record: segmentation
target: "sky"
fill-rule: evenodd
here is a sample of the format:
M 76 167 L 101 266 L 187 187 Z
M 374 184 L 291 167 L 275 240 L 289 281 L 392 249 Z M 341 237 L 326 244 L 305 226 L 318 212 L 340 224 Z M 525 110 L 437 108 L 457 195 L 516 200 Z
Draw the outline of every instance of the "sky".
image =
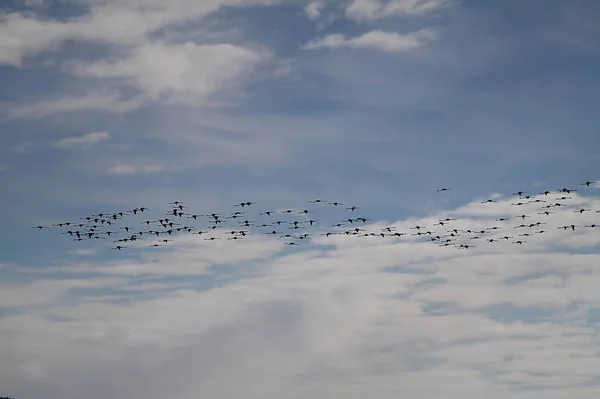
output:
M 552 399 L 593 397 L 600 387 L 600 273 L 600 228 L 584 227 L 600 224 L 600 137 L 598 130 L 600 99 L 600 3 L 595 1 L 355 0 L 323 1 L 293 0 L 7 0 L 0 7 L 0 170 L 2 235 L 0 251 L 0 396 L 37 399 L 204 397 L 281 399 L 361 397 L 447 399 Z M 247 211 L 257 222 L 265 210 L 315 210 L 298 220 L 320 220 L 299 247 L 286 246 L 287 239 L 259 234 L 257 226 L 242 240 L 177 233 L 167 245 L 150 249 L 147 237 L 119 251 L 112 240 L 73 241 L 64 228 L 34 229 L 94 214 L 149 208 L 145 214 L 126 215 L 127 224 L 163 217 L 173 200 L 185 203 L 185 212 L 231 214 L 240 202 L 254 202 Z M 474 248 L 443 247 L 415 234 L 417 224 L 440 235 L 451 230 L 486 230 L 480 239 L 463 232 L 458 242 Z M 368 233 L 391 227 L 407 236 L 362 237 L 322 232 L 344 232 L 331 224 L 360 215 L 370 220 L 356 223 Z M 538 199 L 565 204 L 544 216 Z M 318 198 L 342 202 L 343 206 L 307 203 Z M 519 190 L 535 196 L 526 200 L 512 194 Z M 193 225 L 204 229 L 210 222 L 205 218 Z M 560 188 L 578 189 L 571 193 L 555 193 Z M 539 221 L 545 225 L 514 228 Z

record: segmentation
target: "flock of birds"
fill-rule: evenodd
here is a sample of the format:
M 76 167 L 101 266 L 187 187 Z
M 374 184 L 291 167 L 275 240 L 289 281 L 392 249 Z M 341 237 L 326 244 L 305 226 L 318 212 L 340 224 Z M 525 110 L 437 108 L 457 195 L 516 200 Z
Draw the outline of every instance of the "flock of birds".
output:
M 573 209 L 568 203 L 576 189 L 563 188 L 552 192 L 548 190 L 533 196 L 521 191 L 511 194 L 517 198 L 510 205 L 523 208 L 523 213 L 513 218 L 519 221 L 519 225 L 506 225 L 512 218 L 506 217 L 496 219 L 503 225 L 474 229 L 460 229 L 453 226 L 453 218 L 444 218 L 429 226 L 416 225 L 403 232 L 397 231 L 396 226 L 388 226 L 375 231 L 366 223 L 373 220 L 362 215 L 360 206 L 346 206 L 341 202 L 318 199 L 308 201 L 306 208 L 300 209 L 295 208 L 260 211 L 251 218 L 249 211 L 256 208 L 255 202 L 242 202 L 233 206 L 237 209 L 225 215 L 218 213 L 195 214 L 181 201 L 171 202 L 168 212 L 154 220 L 145 218 L 151 209 L 143 206 L 124 211 L 100 213 L 82 217 L 75 221 L 67 221 L 45 226 L 33 226 L 34 229 L 59 229 L 60 233 L 78 242 L 94 240 L 112 240 L 111 249 L 119 251 L 128 248 L 129 243 L 145 242 L 150 247 L 161 247 L 173 241 L 175 236 L 182 234 L 196 235 L 207 241 L 224 240 L 240 241 L 250 235 L 263 234 L 284 238 L 286 245 L 295 246 L 317 234 L 327 237 L 338 235 L 361 237 L 381 237 L 400 238 L 404 236 L 420 237 L 444 247 L 467 249 L 474 247 L 473 240 L 484 240 L 490 243 L 505 241 L 519 245 L 527 243 L 527 238 L 548 232 L 543 226 L 547 225 L 547 217 L 564 211 L 582 215 L 594 211 L 590 209 Z M 335 222 L 326 224 L 313 216 L 333 207 L 337 209 Z M 583 224 L 553 226 L 558 229 L 574 231 L 580 228 L 595 229 L 600 224 Z M 593 189 L 595 181 L 588 181 L 580 185 Z M 490 204 L 500 201 L 490 198 L 481 204 Z M 450 191 L 452 188 L 439 188 L 438 193 Z

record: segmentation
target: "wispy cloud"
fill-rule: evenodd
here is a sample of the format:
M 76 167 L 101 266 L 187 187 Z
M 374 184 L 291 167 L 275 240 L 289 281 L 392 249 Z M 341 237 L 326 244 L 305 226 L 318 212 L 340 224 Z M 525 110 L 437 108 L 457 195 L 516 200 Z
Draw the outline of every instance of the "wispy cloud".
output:
M 165 166 L 159 164 L 147 165 L 138 165 L 116 164 L 118 165 L 113 165 L 108 168 L 108 173 L 116 175 L 132 175 L 142 173 L 150 173 L 159 172 L 165 170 Z
M 17 154 L 29 154 L 35 152 L 36 148 L 37 148 L 37 144 L 32 141 L 27 140 L 29 141 L 23 141 L 16 144 L 10 146 L 9 149 L 13 152 Z
M 73 136 L 65 137 L 56 141 L 51 144 L 52 147 L 65 150 L 86 150 L 92 147 L 101 142 L 109 139 L 111 135 L 107 132 L 90 132 L 77 136 Z
M 324 48 L 328 48 L 333 49 L 345 47 L 356 48 L 368 48 L 391 53 L 408 51 L 422 46 L 428 42 L 437 38 L 436 32 L 430 29 L 424 29 L 414 32 L 403 34 L 392 32 L 387 32 L 379 30 L 374 30 L 355 37 L 348 38 L 343 34 L 331 34 L 320 38 L 314 39 L 307 43 L 302 48 L 306 50 L 312 50 Z
M 150 99 L 157 100 L 162 97 L 178 102 L 185 101 L 197 102 L 205 100 L 210 96 L 229 87 L 233 87 L 243 79 L 269 57 L 268 53 L 263 54 L 247 48 L 226 44 L 202 45 L 190 42 L 180 45 L 172 45 L 155 43 L 136 47 L 128 57 L 114 62 L 100 62 L 89 64 L 74 64 L 72 71 L 75 75 L 87 78 L 123 78 Z
M 309 19 L 314 20 L 318 19 L 321 15 L 322 10 L 325 6 L 325 2 L 320 2 L 314 1 L 316 2 L 311 2 L 306 5 L 304 9 L 306 14 Z
M 401 15 L 422 15 L 431 13 L 456 4 L 454 0 L 351 0 L 345 10 L 346 17 L 358 22 L 368 22 L 383 18 Z
M 68 96 L 50 100 L 45 100 L 33 101 L 27 104 L 17 104 L 7 109 L 2 117 L 6 119 L 31 118 L 38 118 L 57 113 L 89 111 L 89 110 L 110 112 L 111 113 L 125 113 L 137 109 L 143 103 L 143 99 L 139 97 L 126 99 L 117 93 L 92 93 L 88 94 Z
M 88 14 L 75 17 L 65 21 L 46 19 L 28 13 L 12 12 L 4 14 L 0 30 L 0 55 L 0 63 L 20 66 L 25 58 L 34 56 L 44 50 L 57 50 L 66 40 L 94 41 L 122 45 L 136 45 L 144 43 L 150 34 L 164 26 L 199 19 L 224 6 L 249 6 L 272 2 L 268 0 L 220 0 L 201 4 L 191 0 L 179 0 L 148 9 L 141 3 L 135 2 L 131 3 L 120 1 L 100 1 L 90 7 Z

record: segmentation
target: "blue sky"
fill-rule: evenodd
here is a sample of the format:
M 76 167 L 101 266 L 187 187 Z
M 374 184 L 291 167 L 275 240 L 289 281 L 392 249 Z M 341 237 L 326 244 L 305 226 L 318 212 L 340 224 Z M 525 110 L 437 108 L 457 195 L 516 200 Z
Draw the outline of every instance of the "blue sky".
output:
M 518 398 L 592 397 L 600 382 L 597 331 L 600 311 L 598 229 L 558 230 L 559 225 L 600 223 L 599 186 L 581 187 L 580 183 L 598 178 L 600 162 L 598 125 L 600 49 L 600 4 L 591 1 L 347 0 L 340 1 L 198 0 L 15 0 L 3 6 L 0 19 L 0 178 L 4 232 L 0 246 L 0 358 L 1 395 L 32 398 L 161 398 L 167 393 L 183 399 L 204 395 L 227 398 L 247 397 L 248 391 L 265 398 L 337 397 Z M 306 201 L 320 197 L 360 206 L 370 232 L 393 224 L 398 232 L 453 216 L 458 229 L 491 227 L 497 218 L 531 214 L 531 221 L 543 220 L 549 233 L 527 238 L 527 245 L 477 243 L 471 251 L 443 248 L 411 236 L 398 240 L 315 235 L 299 249 L 286 248 L 283 240 L 256 234 L 242 242 L 210 242 L 186 235 L 157 250 L 143 246 L 110 252 L 111 242 L 77 243 L 53 230 L 31 230 L 32 225 L 56 223 L 95 213 L 150 207 L 149 218 L 157 219 L 173 200 L 183 201 L 193 213 L 232 212 L 240 201 L 256 201 L 253 211 L 309 206 Z M 511 193 L 522 190 L 535 194 L 564 187 L 576 187 L 568 207 L 545 219 L 536 205 L 515 208 Z M 321 233 L 350 211 L 325 206 L 315 210 Z M 498 204 L 479 203 L 497 194 Z M 435 193 L 439 187 L 453 187 L 448 193 Z M 592 208 L 581 216 L 572 210 Z

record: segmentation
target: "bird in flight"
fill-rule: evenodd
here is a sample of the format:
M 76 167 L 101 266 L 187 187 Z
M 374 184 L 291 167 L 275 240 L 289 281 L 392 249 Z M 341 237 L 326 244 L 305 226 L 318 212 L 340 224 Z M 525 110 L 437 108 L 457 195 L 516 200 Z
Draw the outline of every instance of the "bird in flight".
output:
M 168 217 L 140 217 L 142 213 L 154 211 L 150 208 L 129 206 L 122 211 L 93 214 L 79 218 L 80 223 L 63 222 L 30 227 L 34 229 L 56 229 L 71 240 L 79 242 L 84 241 L 112 238 L 120 245 L 110 248 L 118 251 L 127 247 L 120 243 L 145 240 L 149 237 L 171 238 L 188 233 L 191 238 L 201 234 L 206 241 L 222 240 L 229 234 L 228 242 L 238 241 L 247 236 L 265 235 L 276 236 L 287 239 L 287 245 L 298 245 L 302 242 L 312 242 L 311 237 L 320 235 L 326 239 L 335 235 L 355 239 L 359 237 L 377 237 L 382 240 L 401 240 L 407 236 L 415 236 L 414 240 L 424 239 L 437 245 L 462 249 L 472 248 L 471 241 L 485 237 L 483 245 L 501 240 L 511 240 L 509 236 L 500 237 L 499 233 L 504 229 L 512 227 L 524 230 L 513 243 L 524 244 L 522 237 L 536 237 L 547 230 L 531 230 L 543 224 L 548 224 L 553 228 L 575 231 L 577 224 L 559 226 L 553 222 L 560 219 L 553 215 L 593 212 L 599 213 L 600 209 L 594 209 L 593 202 L 583 202 L 586 206 L 576 210 L 564 203 L 554 202 L 537 208 L 534 204 L 547 202 L 534 195 L 527 195 L 523 190 L 512 194 L 520 196 L 512 205 L 521 207 L 523 214 L 490 219 L 497 225 L 481 225 L 476 228 L 447 228 L 455 218 L 436 218 L 437 214 L 422 225 L 404 228 L 417 231 L 413 234 L 395 230 L 402 228 L 403 221 L 398 221 L 398 225 L 383 228 L 366 215 L 359 217 L 337 217 L 334 212 L 327 214 L 329 207 L 310 210 L 292 206 L 286 210 L 255 212 L 250 207 L 254 202 L 249 201 L 237 203 L 233 207 L 249 208 L 238 212 L 221 210 L 227 216 L 221 217 L 219 212 L 194 212 L 192 204 L 186 206 L 180 201 L 169 202 L 166 212 Z M 538 222 L 510 226 L 504 223 L 516 217 L 521 219 L 530 218 L 536 214 L 545 216 L 546 223 Z M 322 203 L 358 213 L 360 206 L 344 206 L 342 202 L 315 199 L 306 202 L 313 204 Z M 494 210 L 492 203 L 501 202 L 506 205 L 512 203 L 503 199 L 489 199 L 480 203 L 490 205 L 484 209 L 501 214 L 508 213 L 506 208 Z M 563 188 L 554 192 L 562 195 L 554 201 L 575 201 L 568 195 L 578 190 Z M 293 230 L 306 229 L 304 234 L 293 234 L 267 229 L 271 226 L 287 226 Z M 164 239 L 154 243 L 148 243 L 132 249 L 143 251 L 151 247 L 157 247 L 174 240 Z M 586 219 L 585 230 L 581 230 L 582 234 L 600 225 Z M 334 232 L 323 231 L 322 226 L 343 228 Z M 446 231 L 432 232 L 434 226 L 444 226 Z M 589 187 L 597 182 L 589 180 L 579 185 Z M 537 195 L 543 198 L 553 191 L 545 191 Z M 449 187 L 442 187 L 437 192 L 450 191 Z M 275 214 L 279 215 L 281 220 L 270 219 Z M 238 224 L 248 230 L 237 231 Z M 185 225 L 181 225 L 174 220 L 185 220 Z M 344 230 L 347 226 L 355 224 L 352 229 Z M 363 228 L 354 227 L 360 221 Z M 295 220 L 294 215 L 308 215 L 312 216 L 295 216 L 300 220 Z M 243 217 L 248 220 L 237 221 Z M 230 228 L 235 228 L 229 233 Z

